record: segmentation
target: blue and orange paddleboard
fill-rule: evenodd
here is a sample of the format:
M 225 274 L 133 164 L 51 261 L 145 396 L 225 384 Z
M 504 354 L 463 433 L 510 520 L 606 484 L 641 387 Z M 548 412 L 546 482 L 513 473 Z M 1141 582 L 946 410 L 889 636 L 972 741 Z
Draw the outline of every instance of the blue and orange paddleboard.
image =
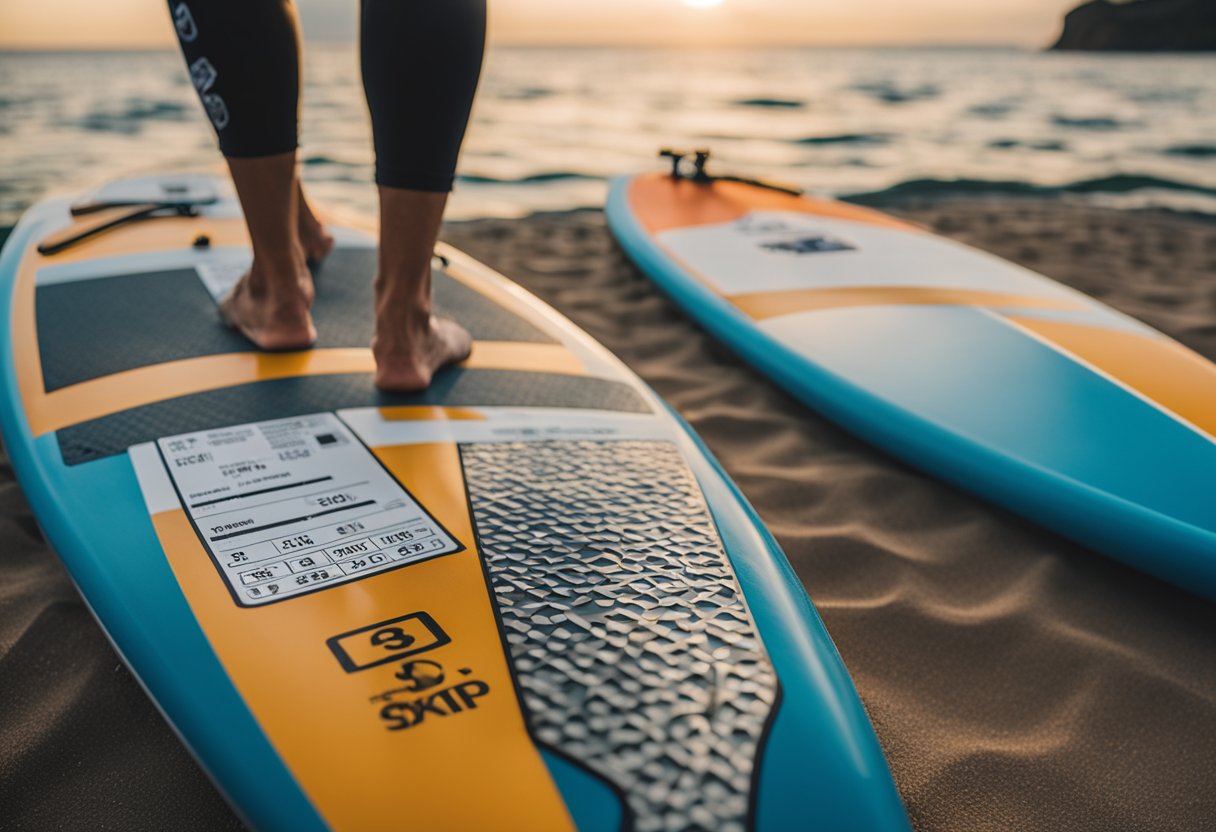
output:
M 3 389 L 0 423 L 13 466 L 43 529 L 114 645 L 235 809 L 256 828 L 291 830 L 662 830 L 907 829 L 907 821 L 866 715 L 827 633 L 776 544 L 697 438 L 621 363 L 553 310 L 468 256 L 444 247 L 434 286 L 437 309 L 460 320 L 478 340 L 471 357 L 420 395 L 390 396 L 373 389 L 369 349 L 375 236 L 337 223 L 338 246 L 316 273 L 318 345 L 305 352 L 262 354 L 218 322 L 214 303 L 250 263 L 248 241 L 235 199 L 211 176 L 167 176 L 117 183 L 91 195 L 74 217 L 68 200 L 45 201 L 23 217 L 0 257 Z
M 622 247 L 647 275 L 703 326 L 794 396 L 890 453 L 1079 542 L 1200 594 L 1216 599 L 1216 365 L 1168 337 L 1082 294 L 1025 269 L 868 208 L 786 193 L 755 183 L 654 173 L 614 181 L 607 205 L 607 218 Z

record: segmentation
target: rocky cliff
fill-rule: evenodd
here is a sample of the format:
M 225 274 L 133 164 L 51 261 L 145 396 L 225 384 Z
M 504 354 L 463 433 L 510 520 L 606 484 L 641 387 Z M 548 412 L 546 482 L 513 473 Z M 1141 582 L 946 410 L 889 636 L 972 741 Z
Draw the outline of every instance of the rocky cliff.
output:
M 1062 34 L 1052 49 L 1073 50 L 1150 51 L 1201 51 L 1216 50 L 1216 0 L 1139 0 L 1115 3 L 1108 0 L 1093 0 L 1074 9 L 1066 15 Z

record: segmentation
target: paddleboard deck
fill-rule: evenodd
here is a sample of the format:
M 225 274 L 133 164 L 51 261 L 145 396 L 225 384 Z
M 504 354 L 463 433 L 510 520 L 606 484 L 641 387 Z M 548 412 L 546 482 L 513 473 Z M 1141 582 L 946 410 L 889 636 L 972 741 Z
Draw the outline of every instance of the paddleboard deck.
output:
M 873 210 L 834 201 L 801 197 L 735 181 L 701 182 L 654 173 L 615 180 L 606 207 L 610 226 L 626 252 L 646 274 L 704 327 L 796 397 L 846 428 L 908 462 L 1039 522 L 1065 536 L 1209 598 L 1216 594 L 1216 365 L 1149 327 L 1040 275 Z
M 263 354 L 218 322 L 215 305 L 251 261 L 238 203 L 222 182 L 204 174 L 119 182 L 88 198 L 89 203 L 139 204 L 165 194 L 212 194 L 189 215 L 126 222 L 43 256 L 36 245 L 106 218 L 71 214 L 68 200 L 44 201 L 23 218 L 0 256 L 0 310 L 8 322 L 0 421 L 12 463 L 45 533 L 119 652 L 236 810 L 254 827 L 265 829 L 669 829 L 907 828 L 905 816 L 864 711 L 830 639 L 774 541 L 693 433 L 621 363 L 548 306 L 460 252 L 444 246 L 433 282 L 437 310 L 462 322 L 477 340 L 471 357 L 416 396 L 376 392 L 369 343 L 374 235 L 338 223 L 336 249 L 316 272 L 318 346 L 302 352 Z

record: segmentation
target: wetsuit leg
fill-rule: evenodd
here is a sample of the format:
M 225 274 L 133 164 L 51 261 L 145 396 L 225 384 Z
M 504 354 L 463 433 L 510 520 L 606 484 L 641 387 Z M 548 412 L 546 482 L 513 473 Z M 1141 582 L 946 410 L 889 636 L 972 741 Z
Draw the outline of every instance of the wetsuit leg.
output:
M 221 150 L 226 157 L 260 157 L 290 152 L 297 148 L 299 86 L 299 38 L 296 14 L 291 0 L 169 0 L 169 9 L 192 82 L 217 133 Z
M 452 188 L 457 158 L 467 125 L 481 69 L 486 32 L 486 0 L 361 0 L 361 62 L 364 88 L 372 120 L 376 165 L 376 183 L 382 186 L 422 191 L 445 192 Z

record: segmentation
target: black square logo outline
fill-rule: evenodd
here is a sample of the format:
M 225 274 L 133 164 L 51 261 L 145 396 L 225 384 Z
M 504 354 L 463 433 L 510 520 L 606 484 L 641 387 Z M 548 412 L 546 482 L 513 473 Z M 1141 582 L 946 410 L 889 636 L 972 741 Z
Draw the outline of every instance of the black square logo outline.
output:
M 326 644 L 345 671 L 351 673 L 376 667 L 396 661 L 409 656 L 429 651 L 451 643 L 451 639 L 430 614 L 424 611 L 419 611 L 355 629 L 326 639 Z M 421 647 L 403 650 L 370 663 L 361 665 L 356 663 L 340 644 L 343 640 L 356 635 L 384 628 L 390 625 L 409 620 L 417 620 L 434 638 L 433 642 Z

